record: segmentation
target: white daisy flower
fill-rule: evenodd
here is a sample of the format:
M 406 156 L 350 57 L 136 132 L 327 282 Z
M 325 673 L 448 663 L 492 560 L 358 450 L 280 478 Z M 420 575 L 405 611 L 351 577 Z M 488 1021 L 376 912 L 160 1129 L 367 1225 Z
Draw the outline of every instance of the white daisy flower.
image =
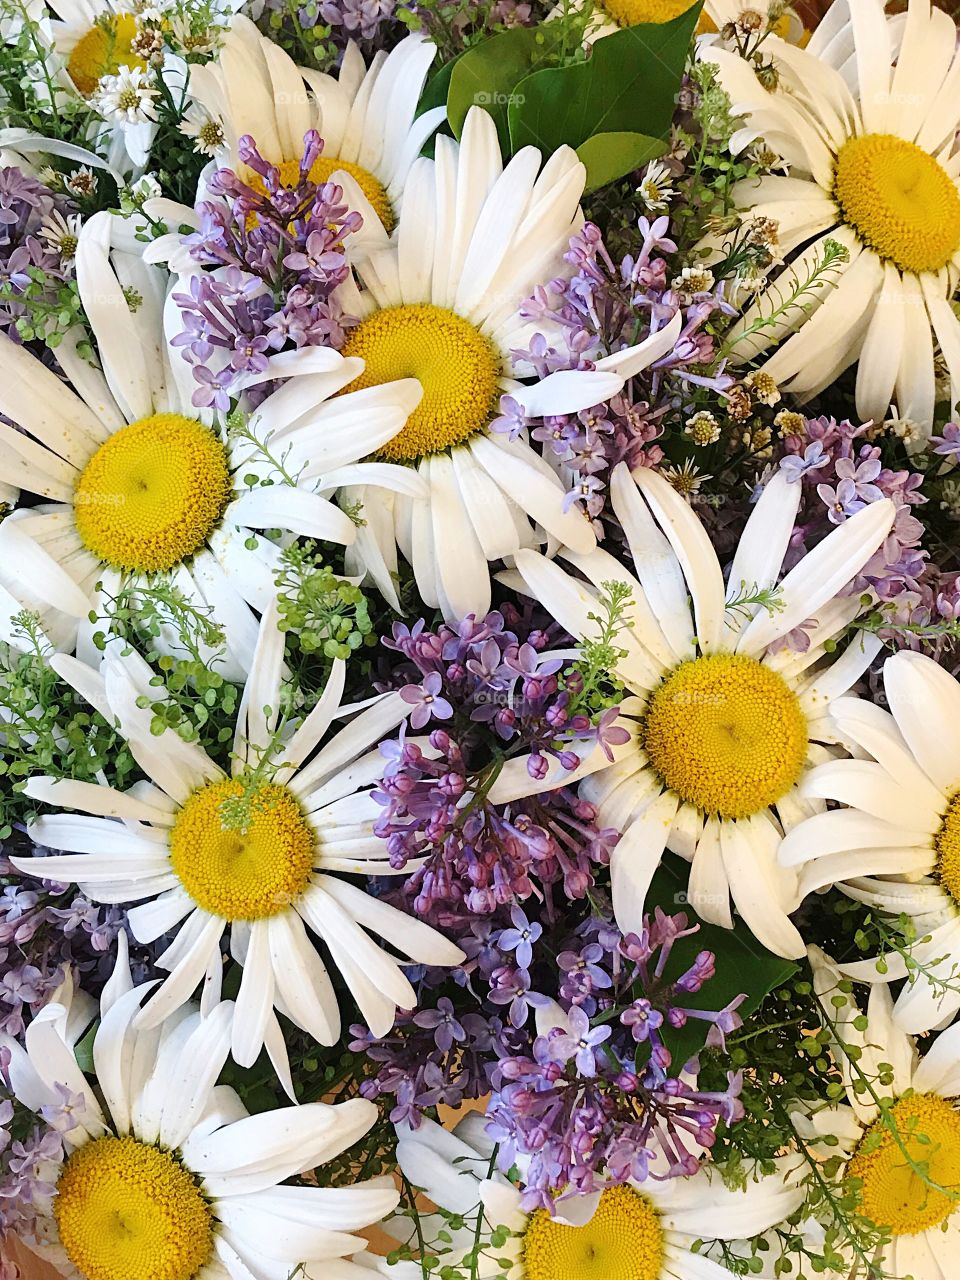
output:
M 416 115 L 422 89 L 436 53 L 434 44 L 413 33 L 388 54 L 378 53 L 368 69 L 355 43 L 348 44 L 337 78 L 297 64 L 243 16 L 237 15 L 215 62 L 191 68 L 190 93 L 223 128 L 225 145 L 218 154 L 218 161 L 237 170 L 237 140 L 244 135 L 252 135 L 263 158 L 279 167 L 284 182 L 297 180 L 306 131 L 316 129 L 324 141 L 324 151 L 309 173 L 314 182 L 334 181 L 343 188 L 347 204 L 364 216 L 360 240 L 384 244 L 396 223 L 407 176 L 424 144 L 446 116 L 444 106 Z M 245 178 L 257 186 L 259 176 L 248 173 Z
M 679 314 L 641 345 L 598 360 L 595 371 L 556 371 L 530 387 L 515 380 L 531 371 L 515 361 L 510 350 L 525 347 L 546 322 L 524 320 L 519 310 L 538 283 L 565 270 L 562 256 L 582 219 L 578 205 L 586 171 L 571 148 L 561 148 L 542 166 L 539 151 L 526 146 L 503 168 L 494 120 L 477 106 L 467 114 L 461 142 L 438 136 L 435 161 L 421 158 L 410 172 L 394 246 L 365 256 L 356 266 L 364 292 L 345 290 L 344 309 L 362 320 L 348 335 L 343 354 L 366 361 L 358 387 L 389 385 L 395 378 L 417 378 L 424 398 L 380 455 L 415 468 L 429 487 L 429 500 L 371 500 L 362 489 L 351 489 L 348 498 L 361 504 L 367 524 L 358 533 L 355 557 L 395 608 L 399 607 L 392 582 L 397 544 L 412 566 L 422 599 L 450 620 L 488 612 L 491 594 L 488 564 L 544 539 L 531 528 L 531 519 L 552 538 L 585 553 L 596 545 L 589 519 L 564 503 L 565 486 L 551 466 L 532 449 L 519 425 L 516 433 L 492 430 L 501 395 L 508 394 L 529 417 L 577 412 L 617 394 L 624 381 L 672 348 L 681 327 Z
M 292 376 L 259 406 L 249 424 L 254 436 L 282 467 L 283 474 L 248 440 L 229 440 L 209 412 L 192 407 L 193 372 L 171 342 L 183 325 L 170 293 L 178 283 L 163 270 L 144 264 L 124 223 L 103 212 L 86 221 L 79 238 L 75 267 L 79 294 L 98 348 L 102 374 L 77 353 L 78 332 L 67 333 L 55 356 L 75 391 L 20 346 L 0 337 L 0 411 L 21 430 L 0 423 L 0 478 L 44 499 L 40 505 L 20 510 L 0 527 L 0 638 L 10 639 L 9 617 L 25 606 L 41 612 L 47 637 L 56 648 L 79 647 L 92 660 L 90 611 L 97 609 L 102 592 L 113 598 L 121 586 L 162 579 L 174 585 L 226 632 L 225 675 L 238 680 L 248 670 L 257 633 L 251 606 L 261 613 L 272 596 L 281 549 L 261 536 L 251 550 L 252 530 L 271 529 L 348 544 L 357 534 L 352 520 L 322 495 L 364 477 L 415 493 L 424 487 L 409 468 L 354 464 L 393 437 L 421 397 L 414 380 L 338 395 L 363 370 L 362 362 L 316 347 L 269 357 L 265 371 L 248 375 L 248 383 Z
M 783 252 L 801 251 L 790 268 L 802 280 L 821 255 L 828 236 L 848 250 L 848 258 L 803 305 L 791 308 L 774 325 L 746 333 L 769 303 L 759 298 L 731 330 L 735 358 L 752 360 L 781 344 L 762 367 L 795 395 L 810 398 L 857 360 L 857 413 L 861 420 L 882 420 L 894 395 L 904 415 L 930 430 L 935 402 L 934 345 L 938 343 L 950 372 L 950 402 L 960 400 L 960 322 L 949 304 L 960 278 L 960 152 L 955 143 L 960 117 L 960 57 L 953 20 L 924 0 L 913 0 L 899 27 L 885 17 L 883 0 L 836 0 L 804 51 L 773 38 L 764 48 L 774 54 L 781 84 L 771 92 L 763 87 L 750 66 L 734 53 L 711 46 L 702 55 L 715 63 L 735 108 L 791 166 L 790 177 L 774 175 L 736 185 L 732 196 L 740 208 L 777 221 Z
M 843 966 L 849 976 L 874 982 L 908 978 L 894 1005 L 894 1020 L 910 1034 L 920 1034 L 952 1018 L 960 1007 L 960 683 L 927 656 L 904 651 L 886 660 L 883 681 L 891 714 L 871 703 L 839 698 L 829 712 L 841 739 L 858 758 L 821 764 L 803 780 L 802 794 L 846 806 L 808 819 L 788 835 L 779 853 L 784 864 L 801 868 L 801 890 L 811 892 L 833 885 L 878 911 L 911 918 L 919 939 L 907 949 L 918 967 L 908 973 L 902 955 L 887 954 L 882 971 L 873 960 Z
M 80 199 L 91 199 L 96 195 L 98 184 L 98 175 L 87 165 L 81 165 L 63 179 L 65 189 L 74 197 Z
M 68 986 L 57 992 L 26 1029 L 25 1048 L 9 1035 L 0 1040 L 10 1055 L 9 1078 L 15 1098 L 31 1111 L 61 1108 L 67 1090 L 75 1126 L 62 1135 L 66 1153 L 39 1237 L 24 1243 L 73 1280 L 246 1280 L 297 1275 L 309 1280 L 363 1280 L 371 1271 L 351 1260 L 367 1248 L 362 1236 L 352 1234 L 378 1221 L 396 1207 L 399 1195 L 388 1177 L 336 1188 L 290 1184 L 288 1180 L 337 1158 L 365 1135 L 377 1118 L 374 1104 L 358 1098 L 334 1106 L 320 1102 L 249 1115 L 232 1087 L 215 1084 L 230 1050 L 230 1005 L 226 1002 L 205 1016 L 189 1005 L 159 1029 L 142 1031 L 136 1025 L 140 1005 L 152 984 L 133 987 L 122 933 L 118 963 L 100 1003 L 100 1022 L 92 1045 L 97 1089 L 92 1088 L 75 1057 L 76 1042 L 96 1011 Z
M 153 74 L 138 67 L 130 68 L 123 65 L 115 75 L 106 75 L 102 77 L 91 100 L 92 104 L 108 122 L 131 125 L 156 122 L 156 108 L 153 99 L 159 96 L 159 90 L 153 87 Z
M 670 185 L 671 175 L 666 165 L 659 161 L 652 161 L 647 165 L 636 192 L 646 208 L 652 212 L 661 212 L 667 209 L 670 201 L 677 191 Z
M 82 219 L 79 213 L 65 216 L 58 210 L 54 209 L 44 219 L 38 231 L 38 237 L 52 251 L 58 254 L 64 264 L 72 263 L 75 257 L 78 245 Z
M 193 139 L 194 152 L 212 158 L 223 150 L 225 143 L 225 132 L 222 124 L 216 119 L 199 103 L 195 101 L 190 103 L 183 115 L 178 129 L 183 135 Z
M 122 66 L 116 75 L 106 75 L 102 77 L 91 100 L 93 106 L 108 122 L 125 125 L 151 124 L 156 121 L 156 108 L 153 99 L 159 96 L 159 90 L 153 87 L 153 75 L 138 67 L 132 68 Z
M 729 1191 L 703 1167 L 694 1176 L 626 1184 L 592 1195 L 561 1198 L 553 1218 L 545 1210 L 523 1211 L 520 1189 L 492 1169 L 494 1145 L 484 1132 L 484 1117 L 474 1112 L 464 1117 L 451 1132 L 427 1119 L 415 1130 L 398 1126 L 397 1160 L 406 1178 L 440 1208 L 473 1219 L 482 1204 L 484 1228 L 491 1231 L 504 1226 L 512 1233 L 503 1245 L 479 1254 L 477 1280 L 503 1276 L 508 1280 L 680 1280 L 723 1280 L 730 1272 L 692 1249 L 695 1241 L 714 1238 L 726 1240 L 755 1235 L 783 1220 L 801 1204 L 804 1194 L 791 1179 L 773 1176 L 749 1184 L 743 1191 Z M 442 1220 L 439 1225 L 451 1235 L 449 1264 L 473 1249 L 477 1228 L 472 1220 L 458 1231 Z M 403 1274 L 398 1267 L 382 1266 L 385 1276 Z M 499 1259 L 509 1260 L 508 1267 L 499 1266 Z M 420 1273 L 409 1264 L 411 1277 Z
M 817 995 L 841 1042 L 836 1054 L 844 1078 L 846 1101 L 805 1115 L 795 1111 L 792 1118 L 801 1136 L 826 1158 L 846 1157 L 844 1177 L 860 1181 L 859 1212 L 888 1233 L 888 1241 L 879 1245 L 874 1262 L 881 1274 L 917 1280 L 954 1280 L 960 1248 L 960 1129 L 960 1024 L 955 1024 L 935 1038 L 920 1057 L 913 1041 L 894 1023 L 890 991 L 881 983 L 871 988 L 864 1029 L 857 1029 L 863 1015 L 851 997 L 837 990 L 842 974 L 818 948 L 809 948 Z M 859 1052 L 854 1064 L 843 1048 L 844 1044 Z M 870 1091 L 855 1088 L 864 1076 L 871 1082 Z M 893 1069 L 890 1084 L 882 1082 L 887 1068 Z M 889 1107 L 884 1120 L 877 1098 Z
M 213 1001 L 220 989 L 222 939 L 229 928 L 231 954 L 244 968 L 232 1025 L 232 1053 L 238 1064 L 252 1066 L 264 1044 L 292 1096 L 289 1072 L 275 1008 L 324 1045 L 338 1042 L 341 1021 L 333 986 L 306 927 L 321 938 L 374 1035 L 384 1035 L 393 1025 L 396 1008 L 414 1009 L 417 995 L 401 970 L 407 964 L 455 965 L 464 958 L 460 949 L 418 920 L 368 894 L 341 875 L 392 875 L 386 844 L 372 833 L 381 810 L 370 793 L 388 763 L 376 746 L 410 711 L 398 693 L 379 698 L 315 751 L 340 711 L 346 666 L 337 659 L 323 693 L 309 715 L 280 720 L 284 639 L 271 604 L 264 617 L 237 719 L 230 778 L 197 745 L 186 743 L 172 730 L 151 734 L 152 712 L 137 703 L 162 696 L 144 659 L 115 642 L 108 646 L 99 676 L 74 658 L 54 656 L 52 667 L 118 726 L 148 781 L 123 794 L 109 787 L 39 776 L 29 779 L 25 791 L 39 801 L 80 811 L 41 817 L 29 830 L 37 844 L 68 852 L 48 858 L 18 857 L 19 870 L 77 883 L 94 902 L 131 903 L 127 917 L 137 940 L 150 943 L 172 930 L 177 936 L 156 963 L 170 973 L 147 1003 L 137 1026 L 155 1026 L 186 1003 L 201 980 Z M 396 949 L 402 959 L 379 947 L 366 930 Z
M 809 767 L 827 759 L 836 735 L 827 714 L 833 702 L 854 684 L 881 646 L 874 636 L 855 638 L 838 657 L 829 650 L 862 609 L 860 592 L 846 597 L 840 593 L 882 543 L 896 514 L 889 499 L 872 504 L 837 528 L 777 583 L 799 504 L 800 487 L 779 474 L 768 483 L 741 536 L 725 589 L 722 569 L 702 522 L 662 475 L 642 467 L 633 475 L 621 464 L 611 476 L 611 504 L 626 534 L 636 576 L 602 548 L 588 554 L 565 550 L 560 553 L 587 581 L 575 578 L 556 563 L 528 550 L 518 552 L 510 583 L 528 591 L 575 637 L 596 637 L 602 584 L 613 581 L 629 585 L 628 627 L 615 640 L 628 653 L 616 670 L 631 694 L 622 705 L 632 742 L 616 750 L 617 762 L 582 782 L 582 793 L 599 808 L 599 821 L 624 832 L 611 857 L 613 905 L 622 932 L 640 932 L 646 892 L 666 846 L 692 862 L 687 899 L 703 919 L 731 928 L 730 897 L 759 942 L 783 956 L 801 956 L 805 945 L 788 916 L 799 904 L 797 873 L 780 865 L 776 856 L 784 833 L 823 804 L 803 797 L 799 787 Z M 775 643 L 803 622 L 813 625 L 807 652 L 796 652 Z

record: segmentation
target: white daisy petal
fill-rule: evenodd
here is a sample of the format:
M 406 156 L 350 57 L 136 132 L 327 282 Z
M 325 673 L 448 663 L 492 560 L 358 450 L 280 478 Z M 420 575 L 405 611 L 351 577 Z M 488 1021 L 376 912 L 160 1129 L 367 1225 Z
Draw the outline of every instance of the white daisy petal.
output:
M 725 613 L 723 576 L 717 557 L 704 527 L 689 505 L 662 476 L 650 469 L 640 467 L 633 476 L 671 544 L 686 578 L 694 603 L 697 639 L 702 650 L 708 652 L 717 647 L 721 636 Z
M 808 553 L 781 583 L 781 609 L 772 614 L 765 610 L 759 612 L 743 632 L 738 647 L 739 652 L 755 655 L 780 635 L 784 635 L 813 614 L 853 578 L 882 543 L 892 525 L 895 515 L 894 503 L 886 499 L 868 505 L 844 522 Z
M 720 847 L 734 905 L 758 941 L 776 954 L 791 957 L 803 955 L 805 948 L 803 939 L 788 917 L 786 909 L 799 904 L 789 902 L 789 887 L 784 884 L 784 873 L 771 856 L 771 845 L 775 856 L 776 842 L 767 836 L 768 822 L 762 817 L 744 822 L 722 822 L 720 826 Z
M 884 683 L 891 711 L 917 762 L 936 787 L 949 796 L 960 786 L 960 686 L 943 668 L 929 658 L 904 651 L 887 660 L 884 667 Z
M 671 792 L 665 792 L 647 807 L 626 829 L 611 854 L 611 875 L 613 907 L 618 926 L 622 932 L 641 934 L 643 926 L 646 895 L 653 875 L 660 863 L 678 806 L 677 798 Z

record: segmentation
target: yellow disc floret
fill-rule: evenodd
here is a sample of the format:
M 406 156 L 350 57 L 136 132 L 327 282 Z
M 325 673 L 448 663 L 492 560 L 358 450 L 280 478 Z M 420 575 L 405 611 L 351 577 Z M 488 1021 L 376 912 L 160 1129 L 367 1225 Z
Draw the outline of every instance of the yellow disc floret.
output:
M 934 157 L 913 143 L 888 134 L 868 134 L 843 144 L 835 162 L 834 195 L 845 223 L 851 226 L 863 243 L 904 272 L 939 271 L 953 259 L 960 248 L 960 194 L 956 184 Z
M 381 448 L 381 456 L 394 462 L 413 461 L 462 443 L 483 428 L 495 412 L 499 397 L 500 360 L 492 344 L 470 323 L 449 310 L 429 304 L 401 305 L 377 311 L 350 332 L 342 355 L 360 357 L 367 363 L 364 372 L 346 390 L 354 390 L 406 378 L 417 378 L 423 388 L 423 399 L 398 435 Z
M 226 448 L 212 431 L 200 423 L 176 414 L 157 414 L 121 428 L 97 450 L 82 472 L 74 494 L 75 523 L 85 547 L 100 559 L 118 569 L 146 572 L 169 571 L 199 550 L 219 521 L 232 491 Z
M 80 38 L 69 56 L 67 69 L 78 90 L 85 95 L 92 95 L 103 75 L 115 75 L 121 66 L 144 69 L 147 65 L 143 58 L 133 52 L 132 44 L 138 34 L 136 19 L 132 14 L 126 13 L 103 18 Z
M 924 1232 L 943 1223 L 960 1205 L 960 1110 L 939 1095 L 912 1094 L 897 1100 L 890 1117 L 897 1134 L 882 1119 L 870 1127 L 847 1166 L 846 1176 L 860 1180 L 860 1210 L 867 1218 L 896 1237 Z
M 935 847 L 937 855 L 936 875 L 942 886 L 951 896 L 956 904 L 960 906 L 960 791 L 952 797 L 935 838 Z
M 543 1209 L 532 1213 L 523 1237 L 521 1261 L 523 1280 L 658 1280 L 663 1271 L 664 1239 L 658 1215 L 646 1197 L 626 1185 L 604 1190 L 593 1218 L 583 1226 L 575 1227 L 559 1223 Z
M 318 185 L 328 182 L 336 171 L 342 170 L 354 179 L 378 216 L 386 231 L 391 233 L 395 224 L 395 215 L 385 188 L 371 172 L 360 166 L 336 156 L 321 155 L 313 162 L 308 175 L 309 180 Z M 294 188 L 299 183 L 300 159 L 282 161 L 278 166 L 282 186 Z M 251 169 L 245 175 L 245 180 L 254 189 L 266 195 L 266 187 L 261 176 Z M 255 223 L 256 216 L 250 215 Z
M 692 0 L 603 0 L 602 6 L 612 20 L 622 27 L 644 24 L 661 24 L 673 20 L 692 6 Z
M 54 1212 L 62 1247 L 85 1280 L 190 1280 L 208 1261 L 213 1249 L 212 1215 L 194 1176 L 171 1154 L 128 1137 L 120 1138 L 109 1136 L 86 1143 L 68 1158 L 59 1177 Z
M 795 783 L 804 765 L 808 742 L 806 721 L 796 696 L 780 675 L 745 655 L 719 654 L 692 659 L 675 668 L 651 695 L 641 727 L 641 743 L 656 773 L 667 787 L 705 814 L 731 819 L 749 817 L 772 805 Z
M 315 859 L 317 839 L 294 795 L 284 786 L 266 782 L 247 795 L 240 779 L 206 785 L 191 796 L 180 811 L 170 837 L 171 865 L 191 898 L 206 911 L 230 921 L 260 919 L 284 912 L 306 887 Z

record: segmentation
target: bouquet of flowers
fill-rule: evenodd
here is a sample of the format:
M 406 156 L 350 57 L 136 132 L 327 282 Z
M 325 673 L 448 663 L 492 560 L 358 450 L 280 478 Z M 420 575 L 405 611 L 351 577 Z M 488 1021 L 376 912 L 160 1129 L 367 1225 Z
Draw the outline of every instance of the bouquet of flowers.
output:
M 947 4 L 838 0 L 825 8 L 741 0 L 0 0 L 0 1280 L 56 1275 L 95 1280 L 722 1280 L 724 1276 L 955 1280 L 960 1255 L 960 43 Z

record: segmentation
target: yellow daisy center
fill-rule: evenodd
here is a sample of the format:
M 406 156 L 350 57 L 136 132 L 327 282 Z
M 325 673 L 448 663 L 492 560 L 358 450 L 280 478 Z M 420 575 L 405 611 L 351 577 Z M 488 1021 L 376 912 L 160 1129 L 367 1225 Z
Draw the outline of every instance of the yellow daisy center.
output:
M 232 492 L 227 451 L 214 432 L 200 423 L 176 414 L 157 414 L 121 428 L 97 450 L 82 472 L 74 492 L 75 525 L 86 548 L 114 568 L 144 572 L 169 571 L 199 550 L 219 521 Z
M 261 785 L 248 797 L 239 779 L 208 784 L 193 794 L 181 809 L 170 836 L 170 853 L 173 870 L 192 899 L 208 912 L 229 921 L 261 919 L 284 912 L 306 886 L 314 864 L 317 840 L 296 797 L 284 786 L 270 783 Z
M 189 1280 L 208 1262 L 213 1248 L 212 1215 L 193 1175 L 171 1154 L 128 1137 L 120 1138 L 109 1136 L 86 1143 L 67 1159 L 59 1179 L 53 1209 L 63 1249 L 85 1280 Z
M 603 1191 L 597 1210 L 589 1223 L 579 1227 L 559 1223 L 544 1210 L 534 1212 L 524 1233 L 522 1247 L 522 1280 L 658 1280 L 662 1274 L 664 1257 L 664 1238 L 658 1215 L 646 1197 L 626 1185 Z
M 748 656 L 719 653 L 680 663 L 651 695 L 642 723 L 641 744 L 656 772 L 667 787 L 706 814 L 716 814 L 725 819 L 744 818 L 760 812 L 776 802 L 797 781 L 806 759 L 808 742 L 806 721 L 795 694 L 778 674 Z
M 395 215 L 385 188 L 371 172 L 360 166 L 335 156 L 321 155 L 312 165 L 308 176 L 310 181 L 318 185 L 328 182 L 335 171 L 341 170 L 347 173 L 354 179 L 380 219 L 386 231 L 390 234 L 395 224 Z M 282 186 L 293 188 L 299 183 L 300 159 L 282 161 L 278 166 Z M 261 176 L 251 169 L 246 176 L 246 180 L 253 189 L 266 195 L 266 188 Z
M 900 1143 L 882 1120 L 875 1123 L 867 1132 L 847 1166 L 846 1176 L 861 1180 L 860 1209 L 875 1225 L 888 1229 L 893 1236 L 914 1235 L 941 1225 L 960 1203 L 949 1191 L 960 1192 L 960 1111 L 940 1096 L 918 1094 L 899 1099 L 891 1110 Z M 907 1155 L 914 1165 L 923 1166 L 923 1174 L 909 1164 Z
M 622 27 L 644 24 L 661 24 L 673 20 L 692 6 L 692 0 L 603 0 L 602 6 L 612 20 Z
M 888 134 L 870 134 L 849 140 L 839 151 L 835 164 L 834 195 L 843 217 L 866 245 L 904 272 L 938 271 L 953 259 L 960 247 L 960 194 L 955 183 L 934 157 L 913 143 Z
M 132 45 L 137 35 L 137 25 L 135 17 L 129 13 L 104 18 L 83 35 L 73 49 L 68 60 L 67 69 L 77 88 L 84 95 L 92 95 L 103 75 L 116 75 L 121 66 L 145 69 L 148 63 L 133 51 Z
M 945 891 L 960 905 L 960 791 L 950 801 L 939 830 L 935 837 L 935 848 L 937 855 L 936 875 Z
M 346 390 L 355 390 L 406 378 L 417 378 L 423 387 L 423 399 L 399 433 L 380 450 L 381 456 L 393 462 L 412 461 L 462 443 L 481 430 L 495 413 L 499 399 L 500 360 L 492 344 L 472 324 L 449 310 L 426 303 L 385 308 L 372 314 L 349 333 L 342 355 L 364 358 L 366 369 Z

